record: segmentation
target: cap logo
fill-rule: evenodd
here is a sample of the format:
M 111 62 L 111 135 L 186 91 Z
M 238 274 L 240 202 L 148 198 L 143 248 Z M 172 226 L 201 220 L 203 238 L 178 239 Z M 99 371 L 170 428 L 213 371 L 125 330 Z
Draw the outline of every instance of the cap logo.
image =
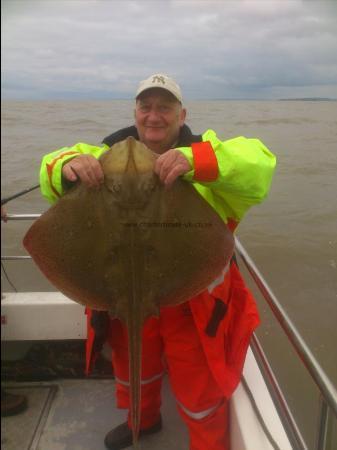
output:
M 165 80 L 163 76 L 153 76 L 152 83 L 159 82 L 157 83 L 161 83 L 165 85 Z
M 149 89 L 156 88 L 161 88 L 172 94 L 181 104 L 182 102 L 182 96 L 180 88 L 174 80 L 166 75 L 161 73 L 156 73 L 151 75 L 146 79 L 141 81 L 136 92 L 136 101 L 141 93 Z

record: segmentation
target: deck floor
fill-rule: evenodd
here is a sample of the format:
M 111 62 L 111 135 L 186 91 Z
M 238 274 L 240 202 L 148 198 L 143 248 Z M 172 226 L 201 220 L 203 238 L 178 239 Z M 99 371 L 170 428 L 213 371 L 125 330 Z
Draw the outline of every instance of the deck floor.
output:
M 8 383 L 4 385 L 8 392 L 24 394 L 28 397 L 29 406 L 26 411 L 16 416 L 1 418 L 1 450 L 105 450 L 104 437 L 109 430 L 125 421 L 126 412 L 115 407 L 114 388 L 114 380 L 101 380 L 89 379 L 73 380 L 65 379 L 51 382 L 17 383 Z M 163 429 L 160 433 L 142 438 L 139 448 L 145 450 L 173 450 L 186 450 L 188 446 L 188 433 L 177 411 L 174 399 L 165 377 L 163 385 L 163 404 L 162 409 Z

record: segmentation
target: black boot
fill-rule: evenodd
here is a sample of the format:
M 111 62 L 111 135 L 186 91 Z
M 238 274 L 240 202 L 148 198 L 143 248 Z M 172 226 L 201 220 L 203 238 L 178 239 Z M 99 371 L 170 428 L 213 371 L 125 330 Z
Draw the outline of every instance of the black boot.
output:
M 104 442 L 107 449 L 112 450 L 119 450 L 131 446 L 133 442 L 132 431 L 129 427 L 127 422 L 126 422 L 109 431 L 106 436 Z M 140 430 L 139 434 L 139 438 L 143 437 L 141 436 L 152 434 L 158 432 L 162 429 L 162 423 L 161 416 L 157 423 L 148 428 Z
M 14 394 L 6 392 L 4 389 L 1 389 L 1 415 L 2 417 L 15 415 L 20 413 L 27 409 L 27 400 L 26 396 Z

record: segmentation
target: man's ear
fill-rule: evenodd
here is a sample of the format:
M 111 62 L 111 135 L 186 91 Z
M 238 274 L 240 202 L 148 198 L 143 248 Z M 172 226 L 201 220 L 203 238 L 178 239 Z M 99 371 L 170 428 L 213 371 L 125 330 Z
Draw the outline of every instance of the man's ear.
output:
M 185 122 L 187 113 L 186 108 L 182 108 L 181 112 L 180 113 L 180 126 L 183 126 Z

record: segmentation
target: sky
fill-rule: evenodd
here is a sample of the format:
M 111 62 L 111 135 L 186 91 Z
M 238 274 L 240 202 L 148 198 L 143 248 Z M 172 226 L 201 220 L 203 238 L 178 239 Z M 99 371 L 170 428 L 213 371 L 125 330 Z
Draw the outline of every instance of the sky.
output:
M 50 99 L 133 99 L 139 81 L 155 73 L 164 73 L 174 78 L 180 84 L 185 99 L 267 99 L 313 97 L 337 97 L 337 1 L 313 0 L 198 0 L 78 0 L 58 1 L 3 0 L 2 5 L 2 67 L 1 90 L 3 99 L 37 100 Z

